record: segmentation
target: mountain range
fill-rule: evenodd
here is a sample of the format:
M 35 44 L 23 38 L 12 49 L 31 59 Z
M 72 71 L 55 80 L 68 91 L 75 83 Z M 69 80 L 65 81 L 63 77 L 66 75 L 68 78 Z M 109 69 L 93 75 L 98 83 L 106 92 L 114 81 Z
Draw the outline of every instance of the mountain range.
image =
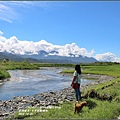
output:
M 72 57 L 61 56 L 55 55 L 49 55 L 49 53 L 43 50 L 40 50 L 38 54 L 34 54 L 28 55 L 29 54 L 23 55 L 19 55 L 6 52 L 0 52 L 0 58 L 1 60 L 6 59 L 8 59 L 12 61 L 17 61 L 21 62 L 27 59 L 28 61 L 33 62 L 52 63 L 62 63 L 66 64 L 66 63 L 70 64 L 85 63 L 90 63 L 97 62 L 97 60 L 91 57 L 82 56 L 80 55 L 77 57 L 75 57 L 72 53 Z M 51 51 L 54 52 L 56 51 Z
M 84 48 L 80 48 L 75 44 L 77 43 L 67 44 L 63 46 L 58 45 L 54 45 L 44 40 L 41 40 L 37 42 L 29 41 L 21 41 L 19 40 L 14 36 L 9 39 L 4 38 L 4 40 L 2 36 L 0 38 L 0 59 L 4 59 L 6 58 L 13 61 L 23 61 L 27 59 L 32 62 L 39 62 L 56 63 L 90 63 L 97 62 L 97 60 L 95 58 L 91 57 L 94 52 L 94 50 L 92 50 L 89 52 Z

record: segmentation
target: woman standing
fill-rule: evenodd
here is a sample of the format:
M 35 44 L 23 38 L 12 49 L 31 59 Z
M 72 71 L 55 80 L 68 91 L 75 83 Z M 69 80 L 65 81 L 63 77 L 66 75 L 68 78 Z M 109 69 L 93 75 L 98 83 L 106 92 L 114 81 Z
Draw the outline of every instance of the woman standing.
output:
M 80 84 L 81 86 L 81 74 L 82 74 L 80 65 L 76 65 L 75 68 L 75 70 L 73 74 L 73 79 L 71 85 L 72 87 L 74 83 L 78 83 L 78 88 L 73 89 L 75 90 L 76 100 L 77 101 L 81 99 Z

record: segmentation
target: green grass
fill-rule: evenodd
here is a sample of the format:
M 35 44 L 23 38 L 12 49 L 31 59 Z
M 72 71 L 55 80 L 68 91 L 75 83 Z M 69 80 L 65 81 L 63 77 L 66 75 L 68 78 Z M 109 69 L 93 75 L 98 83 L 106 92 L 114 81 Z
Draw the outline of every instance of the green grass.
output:
M 5 79 L 10 77 L 10 74 L 6 71 L 8 70 L 3 69 L 3 67 L 0 62 L 0 80 Z
M 5 70 L 0 70 L 0 80 L 8 78 L 10 78 L 10 74 Z
M 89 92 L 90 91 L 92 90 L 90 89 L 94 89 L 100 96 L 107 95 L 112 96 L 112 100 L 115 101 L 120 102 L 120 78 L 116 78 L 118 79 L 115 79 L 111 81 L 100 84 L 94 86 L 94 85 L 89 87 L 88 89 L 83 92 L 83 94 L 85 94 Z
M 110 118 L 114 119 L 117 118 L 118 114 L 119 116 L 120 108 L 120 103 L 112 101 L 112 102 L 105 101 L 101 101 L 94 99 L 89 98 L 89 99 L 86 100 L 88 104 L 88 106 L 83 107 L 82 111 L 78 114 L 74 114 L 74 103 L 70 102 L 71 103 L 63 103 L 65 104 L 61 105 L 61 109 L 55 109 L 57 108 L 49 109 L 48 112 L 37 112 L 33 114 L 35 115 L 30 116 L 29 114 L 28 116 L 24 115 L 21 117 L 17 115 L 20 113 L 16 113 L 15 119 L 16 118 L 20 118 L 24 119 L 22 118 L 29 119 L 70 119 L 74 118 L 79 119 L 112 119 Z
M 9 78 L 10 76 L 10 74 L 6 71 L 9 70 L 13 70 L 20 69 L 18 70 L 22 69 L 20 70 L 29 69 L 38 69 L 40 68 L 36 65 L 35 64 L 24 61 L 25 62 L 4 62 L 6 63 L 0 62 L 0 80 L 3 79 Z
M 25 61 L 23 62 L 10 62 L 2 63 L 0 64 L 1 68 L 1 69 L 10 70 L 23 69 L 21 70 L 26 69 L 39 69 L 39 67 L 33 63 L 30 63 Z
M 83 73 L 97 74 L 107 75 L 115 77 L 120 77 L 120 73 L 119 75 L 120 71 L 120 65 L 109 65 L 107 66 L 90 66 L 86 67 L 88 66 L 84 67 L 83 68 Z
M 82 73 L 85 74 L 93 74 L 106 75 L 116 77 L 120 77 L 120 65 L 105 65 L 97 66 L 99 65 L 95 66 L 97 65 L 91 66 L 82 66 L 81 64 Z M 62 73 L 68 73 L 72 74 L 74 71 L 74 67 L 73 70 L 63 70 Z
M 32 115 L 32 116 L 37 114 L 40 113 L 40 109 L 38 108 L 30 107 L 24 110 L 19 110 L 19 111 L 15 113 L 14 118 L 17 119 L 15 118 L 19 119 L 22 119 L 26 117 L 28 117 Z

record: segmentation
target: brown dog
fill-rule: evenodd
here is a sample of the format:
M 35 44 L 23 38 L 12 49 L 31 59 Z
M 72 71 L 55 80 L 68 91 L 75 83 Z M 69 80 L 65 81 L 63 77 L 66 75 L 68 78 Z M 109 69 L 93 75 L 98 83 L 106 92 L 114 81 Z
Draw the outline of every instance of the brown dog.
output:
M 74 113 L 77 113 L 75 112 L 79 113 L 83 107 L 83 106 L 87 106 L 87 102 L 85 101 L 80 103 L 80 104 L 77 102 L 79 101 L 75 102 L 74 109 Z

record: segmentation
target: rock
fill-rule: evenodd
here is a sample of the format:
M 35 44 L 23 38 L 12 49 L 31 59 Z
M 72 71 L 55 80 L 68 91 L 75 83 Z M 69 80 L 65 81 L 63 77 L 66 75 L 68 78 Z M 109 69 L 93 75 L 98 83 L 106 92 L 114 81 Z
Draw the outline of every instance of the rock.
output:
M 120 115 L 119 114 L 118 119 L 120 119 Z
M 92 98 L 98 97 L 97 96 L 97 92 L 93 89 L 89 91 L 88 96 Z
M 59 100 L 61 101 L 58 101 L 59 104 L 63 104 L 63 101 Z

